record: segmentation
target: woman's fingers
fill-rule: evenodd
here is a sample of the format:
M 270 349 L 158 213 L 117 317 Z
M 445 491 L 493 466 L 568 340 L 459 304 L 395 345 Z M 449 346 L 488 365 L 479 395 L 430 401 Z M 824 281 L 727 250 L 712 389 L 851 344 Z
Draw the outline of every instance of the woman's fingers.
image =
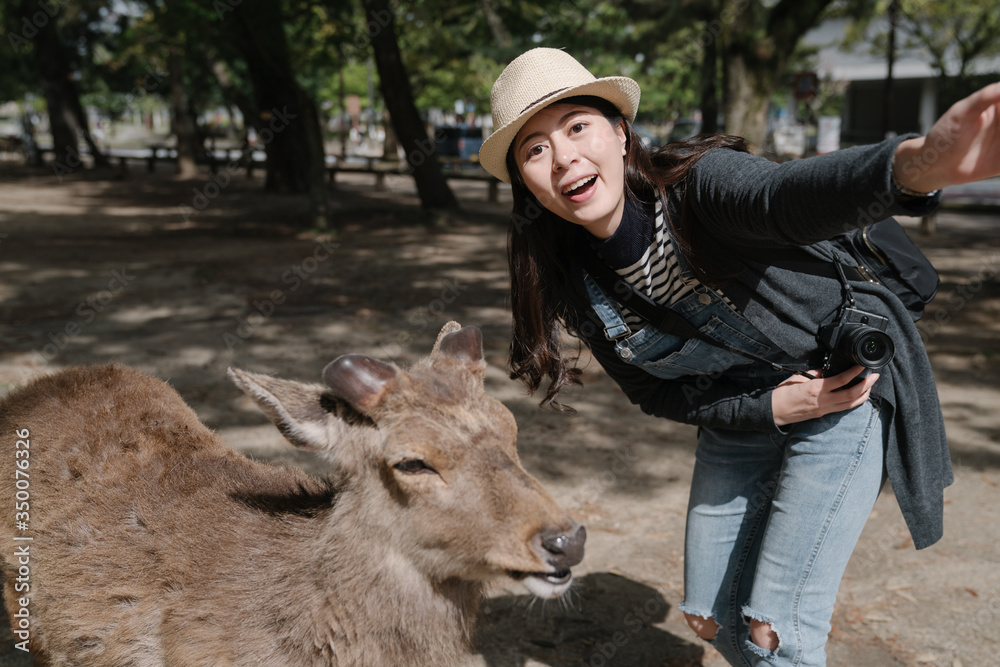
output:
M 951 106 L 931 128 L 925 137 L 913 138 L 900 143 L 894 157 L 893 173 L 898 182 L 905 187 L 921 192 L 930 192 L 950 185 L 980 180 L 1000 174 L 1000 83 L 995 83 L 981 89 Z
M 857 407 L 867 401 L 872 387 L 880 376 L 872 374 L 858 381 L 854 382 L 865 367 L 857 366 L 830 377 L 811 380 L 797 375 L 789 378 L 777 386 L 772 394 L 772 411 L 775 424 L 779 426 L 798 422 Z
M 829 401 L 828 406 L 832 408 L 827 412 L 834 412 L 852 408 L 862 404 L 867 401 L 871 390 L 878 378 L 879 374 L 871 374 L 861 379 L 855 384 L 843 385 L 836 389 L 832 389 L 827 395 Z
M 986 86 L 974 93 L 956 103 L 953 107 L 956 113 L 962 116 L 977 117 L 994 105 L 1000 104 L 1000 81 Z
M 835 391 L 849 385 L 861 373 L 866 369 L 860 365 L 856 365 L 838 374 L 829 377 L 823 378 L 824 388 L 830 391 Z

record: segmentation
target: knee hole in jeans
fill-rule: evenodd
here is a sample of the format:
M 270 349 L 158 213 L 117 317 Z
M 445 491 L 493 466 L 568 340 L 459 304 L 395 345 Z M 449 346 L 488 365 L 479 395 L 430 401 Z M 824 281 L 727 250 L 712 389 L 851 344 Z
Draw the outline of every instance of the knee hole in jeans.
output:
M 777 651 L 780 642 L 777 634 L 773 627 L 770 623 L 756 619 L 751 619 L 750 624 L 750 636 L 752 641 L 759 647 L 772 651 Z
M 710 641 L 714 640 L 719 630 L 719 625 L 714 619 L 693 614 L 685 613 L 684 615 L 688 624 L 696 634 L 701 638 Z

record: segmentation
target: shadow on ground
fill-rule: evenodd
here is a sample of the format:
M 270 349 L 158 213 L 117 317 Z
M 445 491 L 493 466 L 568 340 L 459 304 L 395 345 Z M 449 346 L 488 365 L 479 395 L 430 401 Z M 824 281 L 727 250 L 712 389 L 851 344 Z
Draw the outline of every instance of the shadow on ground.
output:
M 481 605 L 482 621 L 476 644 L 488 667 L 523 667 L 529 659 L 543 665 L 583 665 L 593 667 L 609 665 L 655 665 L 663 667 L 693 667 L 701 664 L 704 649 L 655 626 L 665 620 L 671 606 L 657 590 L 645 584 L 612 573 L 602 572 L 584 576 L 574 584 L 569 602 L 557 601 L 546 603 L 521 596 L 509 595 L 488 599 Z

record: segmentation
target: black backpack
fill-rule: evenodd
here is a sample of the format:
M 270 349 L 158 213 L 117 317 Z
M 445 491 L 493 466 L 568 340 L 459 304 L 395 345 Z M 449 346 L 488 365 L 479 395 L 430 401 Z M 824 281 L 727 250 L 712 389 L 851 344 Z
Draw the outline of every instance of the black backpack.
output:
M 844 241 L 867 269 L 875 274 L 875 278 L 898 296 L 909 311 L 913 320 L 917 322 L 923 315 L 925 306 L 933 300 L 940 286 L 940 279 L 936 269 L 913 242 L 895 219 L 890 218 L 844 235 Z
M 830 241 L 853 258 L 857 266 L 845 265 L 853 277 L 876 281 L 884 285 L 898 297 L 907 308 L 914 323 L 923 316 L 925 306 L 933 300 L 940 286 L 940 279 L 936 270 L 895 219 L 888 218 L 868 226 L 833 237 Z M 763 250 L 758 257 L 780 267 L 821 276 L 834 276 L 832 262 L 823 262 L 807 255 L 797 248 Z

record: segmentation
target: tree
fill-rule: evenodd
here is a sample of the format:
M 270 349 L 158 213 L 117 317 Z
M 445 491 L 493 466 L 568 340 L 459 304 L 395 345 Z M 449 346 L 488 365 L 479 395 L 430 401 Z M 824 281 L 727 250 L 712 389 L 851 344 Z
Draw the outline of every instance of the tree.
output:
M 725 131 L 743 135 L 762 146 L 765 140 L 766 113 L 772 94 L 780 83 L 802 35 L 819 21 L 830 0 L 680 0 L 668 4 L 655 0 L 605 0 L 587 4 L 571 0 L 544 6 L 523 0 L 488 0 L 488 13 L 478 18 L 483 30 L 489 28 L 491 36 L 485 39 L 475 32 L 474 46 L 507 61 L 533 45 L 564 47 L 593 72 L 603 75 L 619 74 L 637 79 L 644 92 L 640 115 L 655 121 L 697 109 L 702 111 L 704 132 L 713 132 L 720 107 L 724 110 Z M 431 31 L 437 44 L 439 32 Z M 509 43 L 509 49 L 496 46 Z
M 634 77 L 644 90 L 640 116 L 656 124 L 679 114 L 687 114 L 698 104 L 697 89 L 700 49 L 694 27 L 698 22 L 691 12 L 691 0 L 668 4 L 658 0 L 602 0 L 594 3 L 569 0 L 544 4 L 527 0 L 470 0 L 460 3 L 437 0 L 414 0 L 398 15 L 401 50 L 416 87 L 418 107 L 449 108 L 459 98 L 482 112 L 488 111 L 491 85 L 506 64 L 528 49 L 538 46 L 564 48 L 597 75 L 620 75 Z
M 899 49 L 903 51 L 918 52 L 927 56 L 931 66 L 938 74 L 941 90 L 946 97 L 958 99 L 980 83 L 968 80 L 976 78 L 971 66 L 977 59 L 1000 54 L 1000 1 L 994 0 L 972 3 L 955 0 L 897 0 L 898 10 L 897 18 Z M 864 13 L 858 13 L 848 36 L 848 43 L 871 42 L 873 53 L 885 53 L 887 34 L 873 25 L 875 20 L 885 16 L 888 11 L 889 0 L 869 1 Z
M 742 135 L 761 147 L 766 139 L 766 114 L 772 96 L 778 87 L 795 55 L 801 37 L 821 20 L 833 0 L 684 0 L 667 4 L 653 0 L 620 0 L 633 24 L 632 37 L 623 43 L 626 49 L 630 41 L 646 56 L 647 68 L 668 71 L 673 95 L 696 100 L 703 117 L 702 132 L 711 132 L 717 129 L 715 121 L 721 106 L 725 132 Z M 848 0 L 848 4 L 864 3 L 872 0 Z M 645 107 L 647 86 L 642 86 Z M 667 45 L 667 50 L 657 49 L 657 45 Z
M 725 132 L 742 135 L 762 147 L 766 138 L 766 115 L 771 96 L 786 69 L 802 36 L 817 23 L 832 0 L 781 0 L 775 3 L 758 0 L 724 0 L 722 12 L 719 17 L 725 101 L 724 108 Z
M 34 67 L 40 82 L 47 107 L 57 165 L 61 165 L 68 170 L 79 164 L 78 147 L 81 138 L 85 141 L 97 166 L 108 166 L 107 158 L 100 151 L 91 136 L 74 75 L 74 69 L 68 48 L 61 38 L 58 27 L 59 5 L 40 5 L 30 0 L 21 0 L 14 4 L 8 16 L 8 41 L 19 54 L 31 48 Z
M 177 173 L 179 177 L 189 179 L 197 177 L 198 171 L 196 161 L 204 145 L 198 140 L 196 119 L 190 108 L 190 101 L 185 91 L 183 71 L 183 52 L 180 46 L 172 46 L 168 58 L 169 68 L 172 129 L 176 139 L 177 161 Z
M 457 208 L 457 202 L 443 175 L 439 164 L 433 152 L 434 146 L 433 139 L 429 138 L 414 102 L 414 97 L 406 69 L 402 61 L 394 27 L 395 16 L 387 0 L 362 0 L 379 76 L 381 90 L 397 136 L 406 154 L 408 163 L 413 170 L 413 174 L 422 205 L 428 208 Z
M 197 162 L 204 151 L 204 144 L 197 128 L 197 106 L 192 93 L 202 88 L 190 84 L 190 71 L 202 63 L 197 62 L 198 49 L 192 47 L 196 44 L 217 42 L 211 38 L 217 36 L 219 31 L 213 24 L 213 13 L 187 0 L 163 0 L 149 3 L 150 11 L 133 35 L 147 42 L 145 54 L 165 62 L 169 80 L 169 90 L 165 91 L 171 111 L 171 128 L 176 140 L 177 161 L 176 172 L 180 178 L 191 179 L 199 175 Z
M 330 220 L 330 210 L 325 181 L 325 152 L 317 109 L 313 100 L 296 78 L 285 30 L 286 23 L 281 4 L 270 0 L 245 0 L 241 3 L 221 4 L 226 9 L 218 16 L 243 59 L 253 88 L 258 117 L 250 119 L 266 149 L 267 159 L 266 189 L 279 192 L 309 193 L 311 205 L 311 225 L 326 229 Z

